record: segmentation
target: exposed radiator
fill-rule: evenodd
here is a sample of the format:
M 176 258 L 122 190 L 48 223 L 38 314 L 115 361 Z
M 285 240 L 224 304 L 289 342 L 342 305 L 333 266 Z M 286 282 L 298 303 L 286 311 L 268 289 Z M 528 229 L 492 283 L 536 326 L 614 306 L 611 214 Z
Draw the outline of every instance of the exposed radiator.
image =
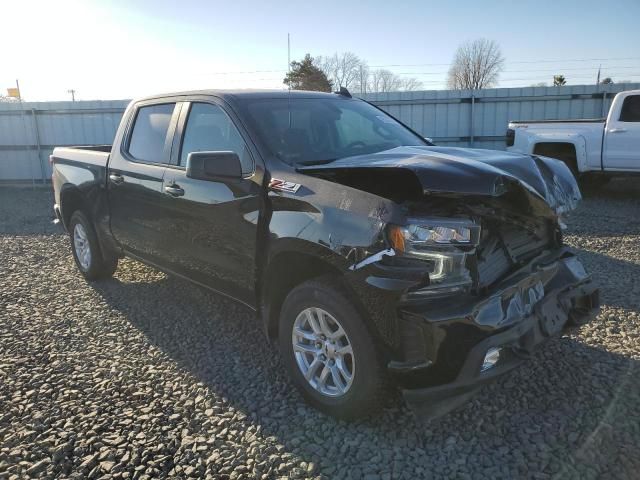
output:
M 537 255 L 553 243 L 553 232 L 548 225 L 544 224 L 534 231 L 530 231 L 518 226 L 506 225 L 486 231 L 477 250 L 479 287 L 489 286 L 508 273 L 518 268 Z

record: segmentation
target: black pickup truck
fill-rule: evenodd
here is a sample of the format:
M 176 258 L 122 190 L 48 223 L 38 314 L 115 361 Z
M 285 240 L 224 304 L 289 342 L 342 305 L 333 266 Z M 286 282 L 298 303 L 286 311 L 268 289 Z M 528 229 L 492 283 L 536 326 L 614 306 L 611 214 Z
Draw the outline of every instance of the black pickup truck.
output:
M 69 234 L 76 265 L 88 281 L 111 276 L 125 255 L 237 300 L 256 312 L 269 339 L 277 346 L 291 379 L 307 401 L 324 412 L 346 419 L 366 415 L 381 407 L 391 386 L 400 388 L 409 406 L 422 418 L 433 418 L 465 402 L 479 387 L 523 362 L 540 342 L 571 324 L 587 321 L 599 308 L 598 292 L 576 256 L 562 243 L 563 218 L 582 197 L 570 171 L 562 162 L 539 156 L 483 150 L 437 147 L 382 110 L 343 91 L 337 94 L 275 91 L 198 91 L 151 97 L 132 102 L 125 113 L 112 146 L 56 148 L 51 157 L 56 215 Z

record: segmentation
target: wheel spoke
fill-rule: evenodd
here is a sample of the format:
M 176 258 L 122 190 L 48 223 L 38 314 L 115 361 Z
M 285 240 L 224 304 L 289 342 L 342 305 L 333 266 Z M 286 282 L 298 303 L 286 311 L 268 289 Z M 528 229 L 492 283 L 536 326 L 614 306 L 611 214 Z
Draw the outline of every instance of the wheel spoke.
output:
M 331 372 L 328 366 L 325 364 L 318 380 L 318 385 L 321 391 L 325 390 L 326 388 L 326 381 L 328 377 Z
M 348 369 L 346 364 L 345 363 L 343 358 L 340 358 L 336 361 L 336 365 L 342 376 L 348 384 L 349 383 L 350 383 L 352 379 L 352 374 Z
M 327 317 L 321 309 L 315 309 L 316 314 L 318 318 L 319 324 L 321 331 L 327 338 L 331 338 L 333 332 L 330 326 L 329 326 Z
M 315 345 L 311 345 L 300 343 L 295 343 L 293 346 L 294 350 L 303 353 L 309 353 L 315 355 L 320 353 L 320 349 L 316 348 Z
M 332 366 L 330 370 L 334 384 L 338 390 L 342 392 L 346 389 L 346 385 L 344 381 L 341 376 L 339 369 L 334 365 L 335 366 Z
M 309 341 L 314 342 L 318 339 L 314 332 L 310 332 L 299 327 L 295 327 L 295 334 L 300 337 L 304 338 L 304 339 Z
M 319 325 L 317 320 L 314 316 L 314 310 L 308 309 L 308 310 L 304 312 L 308 322 L 314 333 L 318 335 L 322 333 L 322 331 Z
M 307 371 L 304 375 L 307 380 L 311 380 L 314 376 L 320 366 L 324 363 L 316 356 L 310 365 Z
M 337 348 L 335 353 L 341 356 L 348 355 L 353 355 L 352 345 L 348 344 Z
M 345 332 L 341 326 L 338 326 L 338 329 L 334 332 L 330 332 L 332 333 L 328 337 L 334 340 L 337 340 L 345 336 L 346 336 Z

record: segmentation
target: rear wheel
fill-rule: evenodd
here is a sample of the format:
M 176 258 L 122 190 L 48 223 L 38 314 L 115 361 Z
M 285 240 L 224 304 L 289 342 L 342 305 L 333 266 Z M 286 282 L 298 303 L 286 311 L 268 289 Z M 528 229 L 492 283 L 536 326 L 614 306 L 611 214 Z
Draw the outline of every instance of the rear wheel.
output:
M 279 328 L 279 342 L 283 361 L 293 382 L 308 403 L 327 414 L 344 419 L 352 419 L 367 416 L 381 407 L 386 397 L 385 374 L 372 337 L 358 312 L 339 290 L 321 281 L 314 280 L 303 283 L 290 292 L 283 305 Z
M 75 262 L 82 275 L 88 280 L 95 280 L 105 278 L 112 276 L 117 267 L 118 261 L 117 257 L 104 258 L 98 243 L 97 236 L 93 227 L 84 213 L 78 210 L 72 214 L 69 224 L 69 228 L 72 250 Z

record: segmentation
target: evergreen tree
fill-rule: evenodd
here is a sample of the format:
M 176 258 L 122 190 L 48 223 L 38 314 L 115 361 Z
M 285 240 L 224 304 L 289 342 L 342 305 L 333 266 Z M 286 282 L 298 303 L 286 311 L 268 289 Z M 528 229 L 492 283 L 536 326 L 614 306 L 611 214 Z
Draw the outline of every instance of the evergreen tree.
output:
M 332 85 L 323 71 L 313 64 L 314 59 L 307 53 L 302 61 L 291 61 L 291 71 L 287 73 L 284 79 L 284 83 L 292 89 L 297 90 L 301 90 L 331 92 Z

